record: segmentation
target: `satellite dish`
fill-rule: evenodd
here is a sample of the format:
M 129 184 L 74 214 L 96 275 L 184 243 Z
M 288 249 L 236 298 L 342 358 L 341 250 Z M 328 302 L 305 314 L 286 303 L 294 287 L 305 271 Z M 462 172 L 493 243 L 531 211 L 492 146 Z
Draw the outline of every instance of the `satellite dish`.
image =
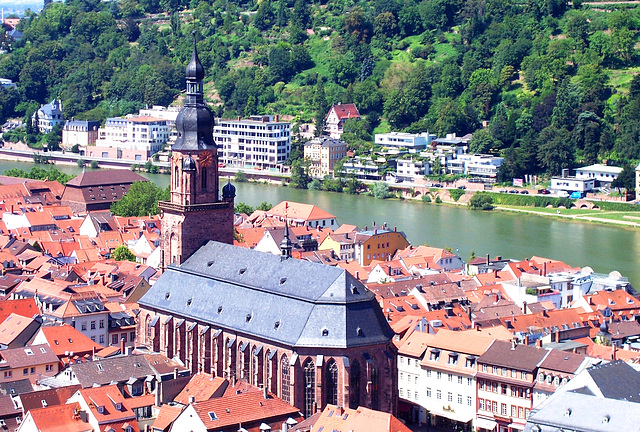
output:
M 621 280 L 622 276 L 618 271 L 613 271 L 609 273 L 609 278 L 613 280 Z
M 587 274 L 591 274 L 594 273 L 593 269 L 591 267 L 587 266 L 586 266 L 582 268 L 582 272 Z

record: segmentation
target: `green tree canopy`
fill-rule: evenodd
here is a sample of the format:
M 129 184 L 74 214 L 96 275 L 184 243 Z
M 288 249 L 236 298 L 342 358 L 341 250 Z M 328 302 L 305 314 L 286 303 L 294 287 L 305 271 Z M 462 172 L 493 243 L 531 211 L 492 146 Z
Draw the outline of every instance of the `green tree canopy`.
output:
M 124 245 L 119 245 L 113 252 L 111 256 L 114 260 L 119 261 L 129 261 L 136 262 L 136 256 Z
M 169 189 L 164 189 L 160 188 L 153 183 L 148 181 L 142 182 L 134 182 L 125 196 L 119 201 L 112 204 L 111 210 L 115 215 L 127 217 L 136 216 L 145 216 L 159 214 L 158 201 L 169 199 Z

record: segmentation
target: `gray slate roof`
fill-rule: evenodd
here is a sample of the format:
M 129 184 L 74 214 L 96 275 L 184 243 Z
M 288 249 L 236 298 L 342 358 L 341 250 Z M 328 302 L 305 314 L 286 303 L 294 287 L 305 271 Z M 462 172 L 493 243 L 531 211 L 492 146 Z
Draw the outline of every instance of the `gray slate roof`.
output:
M 231 330 L 295 347 L 311 347 L 342 348 L 386 343 L 394 336 L 372 293 L 343 269 L 292 259 L 283 260 L 278 256 L 210 241 L 180 266 L 171 266 L 139 301 L 140 305 L 156 311 L 196 320 L 222 329 Z
M 524 432 L 556 432 L 560 430 L 599 432 L 640 431 L 640 410 L 637 405 L 631 402 L 612 399 L 604 399 L 593 396 L 571 392 L 564 392 L 553 399 L 553 401 L 542 406 L 539 410 L 532 413 L 525 427 Z
M 587 369 L 594 382 L 602 393 L 605 398 L 624 400 L 632 402 L 640 403 L 640 373 L 623 361 L 618 360 L 613 362 L 597 365 Z
M 78 363 L 70 366 L 74 374 L 83 388 L 87 388 L 91 387 L 95 384 L 104 385 L 109 385 L 112 381 L 119 382 L 127 382 L 131 377 L 144 380 L 148 375 L 154 375 L 156 374 L 143 355 L 131 355 L 127 356 L 112 357 L 84 363 Z

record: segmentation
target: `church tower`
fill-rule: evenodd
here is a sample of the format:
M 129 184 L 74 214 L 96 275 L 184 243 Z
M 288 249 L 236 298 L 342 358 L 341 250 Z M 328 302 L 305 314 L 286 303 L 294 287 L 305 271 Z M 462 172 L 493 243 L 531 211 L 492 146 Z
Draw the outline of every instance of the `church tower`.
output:
M 223 187 L 221 198 L 219 193 L 218 160 L 217 147 L 213 139 L 214 116 L 204 102 L 203 89 L 204 69 L 198 58 L 194 34 L 194 44 L 192 58 L 186 68 L 186 100 L 183 108 L 177 116 L 176 125 L 178 136 L 172 148 L 170 198 L 170 202 L 160 202 L 159 206 L 162 211 L 162 259 L 161 266 L 163 270 L 170 264 L 181 264 L 209 239 L 229 244 L 233 244 L 233 228 L 235 187 L 229 183 Z

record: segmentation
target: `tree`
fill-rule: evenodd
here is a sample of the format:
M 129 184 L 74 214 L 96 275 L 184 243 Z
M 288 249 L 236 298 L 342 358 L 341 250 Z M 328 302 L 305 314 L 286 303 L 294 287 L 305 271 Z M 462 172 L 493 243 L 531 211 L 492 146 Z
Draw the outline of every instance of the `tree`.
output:
M 319 78 L 315 88 L 314 99 L 313 103 L 315 110 L 315 128 L 316 126 L 315 135 L 320 136 L 324 129 L 324 121 L 329 107 L 327 103 L 323 84 L 322 79 Z
M 490 193 L 486 192 L 477 192 L 470 198 L 469 203 L 469 208 L 476 210 L 491 210 L 494 208 L 493 203 L 493 199 Z
M 129 217 L 134 216 L 145 216 L 159 214 L 158 201 L 169 199 L 169 193 L 168 189 L 162 189 L 151 182 L 145 181 L 143 182 L 135 182 L 130 186 L 129 190 L 120 201 L 113 203 L 111 207 L 111 212 L 119 216 Z
M 622 171 L 619 175 L 611 184 L 612 187 L 617 188 L 622 188 L 629 192 L 635 191 L 636 187 L 636 179 L 635 166 L 631 164 L 625 164 Z
M 234 213 L 243 213 L 249 215 L 250 215 L 254 212 L 254 208 L 246 203 L 240 202 L 234 206 Z
M 291 175 L 289 185 L 290 187 L 302 189 L 307 189 L 309 184 L 312 180 L 309 174 L 309 169 L 310 161 L 306 160 L 294 160 L 291 166 Z
M 129 261 L 136 262 L 136 256 L 124 245 L 119 245 L 113 252 L 111 256 L 115 261 Z
M 488 129 L 481 129 L 474 132 L 471 139 L 469 143 L 469 147 L 468 152 L 474 154 L 486 154 L 490 153 L 494 150 L 499 148 L 501 144 L 498 140 L 496 140 Z
M 313 67 L 314 64 L 308 51 L 303 45 L 294 45 L 291 50 L 290 55 L 290 66 L 294 74 L 305 70 Z
M 572 167 L 574 158 L 575 146 L 569 132 L 565 129 L 558 129 L 550 126 L 542 130 L 538 138 L 538 158 L 542 167 L 551 175 L 560 175 L 563 169 Z
M 82 168 L 85 167 L 86 163 L 86 161 L 85 160 L 80 158 L 80 159 L 77 160 L 77 163 L 78 167 Z
M 372 187 L 372 193 L 375 198 L 380 199 L 385 199 L 389 197 L 390 195 L 389 188 L 389 184 L 385 182 L 381 181 L 377 181 Z
M 291 76 L 292 72 L 289 50 L 284 46 L 279 44 L 272 48 L 269 54 L 269 69 L 274 83 L 280 81 L 287 82 Z

